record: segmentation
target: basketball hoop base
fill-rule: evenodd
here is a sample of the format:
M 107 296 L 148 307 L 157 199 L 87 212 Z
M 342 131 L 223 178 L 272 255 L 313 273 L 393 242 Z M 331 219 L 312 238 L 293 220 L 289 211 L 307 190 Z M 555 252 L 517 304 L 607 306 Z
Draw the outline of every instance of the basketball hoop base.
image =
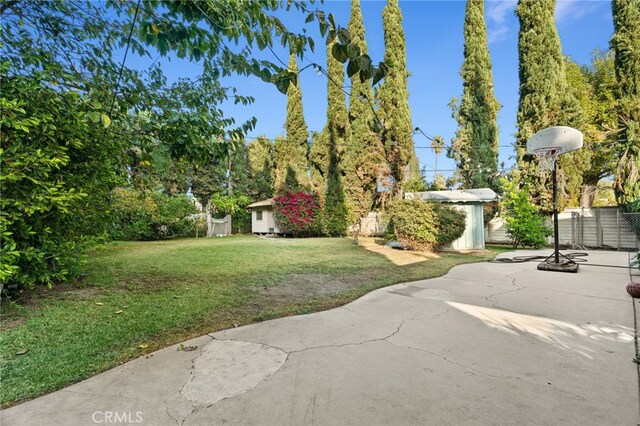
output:
M 562 272 L 577 273 L 579 265 L 574 261 L 559 253 L 558 252 L 559 256 L 564 257 L 564 259 L 559 259 L 559 263 L 555 261 L 555 253 L 548 257 L 545 261 L 541 262 L 537 265 L 537 269 L 543 271 Z
M 578 264 L 574 263 L 556 263 L 552 262 L 548 263 L 546 262 L 542 262 L 538 264 L 537 269 L 544 271 L 563 272 L 578 273 Z

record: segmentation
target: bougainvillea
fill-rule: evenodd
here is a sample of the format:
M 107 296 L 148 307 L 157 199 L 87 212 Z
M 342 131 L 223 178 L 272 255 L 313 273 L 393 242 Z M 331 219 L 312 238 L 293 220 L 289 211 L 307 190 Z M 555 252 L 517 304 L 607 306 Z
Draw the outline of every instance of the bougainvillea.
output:
M 280 195 L 275 197 L 273 205 L 274 211 L 274 219 L 279 230 L 283 233 L 292 235 L 295 237 L 305 237 L 318 235 L 320 231 L 319 216 L 321 209 L 321 204 L 317 193 L 299 192 L 295 192 L 287 191 Z

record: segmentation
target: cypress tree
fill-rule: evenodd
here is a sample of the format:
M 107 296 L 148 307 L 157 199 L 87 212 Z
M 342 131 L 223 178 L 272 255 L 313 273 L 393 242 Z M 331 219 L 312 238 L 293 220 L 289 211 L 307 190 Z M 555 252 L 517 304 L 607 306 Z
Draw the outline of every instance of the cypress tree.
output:
M 487 33 L 484 15 L 484 0 L 467 0 L 464 27 L 464 61 L 460 72 L 463 83 L 463 95 L 456 116 L 459 127 L 454 138 L 451 151 L 457 167 L 464 188 L 481 188 L 486 187 L 497 188 L 498 148 L 498 137 L 497 114 L 500 106 L 494 96 L 493 87 L 492 67 L 487 42 Z
M 249 143 L 248 150 L 248 154 L 250 170 L 250 176 L 249 193 L 254 200 L 259 200 L 272 197 L 274 193 L 275 163 L 274 162 L 274 147 L 270 140 L 263 136 L 261 136 Z
M 335 133 L 329 133 L 329 159 L 327 173 L 327 187 L 325 195 L 325 201 L 322 214 L 325 233 L 330 236 L 344 236 L 347 231 L 348 224 L 347 220 L 348 214 L 338 156 L 338 150 L 335 143 L 336 139 Z
M 344 149 L 347 142 L 349 125 L 344 90 L 344 66 L 334 58 L 331 52 L 336 40 L 332 40 L 327 46 L 327 91 L 328 95 L 327 122 L 322 132 L 316 135 L 309 154 L 313 172 L 314 182 L 322 182 L 325 195 L 322 217 L 326 235 L 341 236 L 346 234 L 347 228 L 347 212 L 340 161 L 340 154 Z
M 309 164 L 311 185 L 312 189 L 319 193 L 325 192 L 328 167 L 328 158 L 329 154 L 328 141 L 328 133 L 325 129 L 319 132 L 311 132 L 309 151 Z
M 286 173 L 288 166 L 289 146 L 285 137 L 280 135 L 275 138 L 274 145 L 274 193 L 280 192 L 283 188 L 286 177 Z
M 248 153 L 248 147 L 245 140 L 241 140 L 235 148 L 229 154 L 229 159 L 227 191 L 229 195 L 245 195 L 249 194 L 250 184 L 251 184 L 250 175 L 251 168 Z
M 276 190 L 279 192 L 286 181 L 290 182 L 296 181 L 306 189 L 309 185 L 307 159 L 308 144 L 307 139 L 309 135 L 303 113 L 302 96 L 298 81 L 296 84 L 290 84 L 287 93 L 287 112 L 285 124 L 286 138 L 286 146 L 278 146 L 276 141 L 276 153 L 280 161 L 276 165 L 279 171 L 276 175 Z M 291 53 L 288 67 L 291 72 L 298 73 L 298 68 L 295 54 Z M 295 172 L 295 179 L 286 178 L 289 171 Z
M 416 163 L 409 167 L 409 163 L 417 158 L 412 137 L 413 129 L 408 99 L 409 95 L 407 87 L 406 53 L 405 38 L 402 22 L 402 13 L 398 5 L 398 0 L 388 0 L 382 14 L 385 44 L 384 62 L 392 64 L 384 81 L 377 94 L 379 102 L 378 116 L 382 123 L 384 129 L 382 135 L 386 159 L 389 166 L 390 176 L 394 184 L 393 191 L 400 194 L 406 178 L 412 179 L 411 173 L 416 173 Z M 408 168 L 410 173 L 405 173 Z
M 344 186 L 351 223 L 354 223 L 369 212 L 374 204 L 377 191 L 378 177 L 382 174 L 383 154 L 382 144 L 378 136 L 374 131 L 373 94 L 370 80 L 361 81 L 357 73 L 351 77 L 351 90 L 349 104 L 350 134 L 342 160 L 342 166 L 345 177 Z M 360 0 L 351 0 L 351 16 L 348 27 L 353 43 L 360 47 L 361 54 L 367 54 L 367 48 L 360 4 Z
M 518 166 L 521 171 L 521 178 L 529 184 L 531 200 L 540 207 L 542 212 L 552 212 L 551 173 L 541 173 L 535 156 L 526 155 L 526 141 L 541 129 L 558 125 L 565 125 L 580 129 L 582 120 L 581 108 L 566 81 L 564 60 L 554 18 L 555 0 L 519 0 L 516 10 L 520 23 L 519 40 L 518 44 L 519 58 L 520 95 L 517 117 L 517 142 Z M 570 205 L 577 205 L 582 183 L 582 172 L 588 168 L 588 151 L 580 150 L 558 157 L 558 199 L 559 211 Z
M 336 149 L 336 154 L 338 157 L 340 151 L 344 150 L 348 134 L 349 125 L 344 88 L 344 69 L 343 64 L 336 60 L 331 53 L 333 47 L 337 40 L 335 39 L 327 45 L 327 95 L 328 99 L 327 110 L 327 120 L 324 129 L 313 138 L 313 143 L 310 148 L 309 159 L 312 166 L 312 171 L 320 177 L 313 179 L 323 183 L 323 189 L 329 174 L 330 152 L 330 144 L 333 143 Z M 333 142 L 329 141 L 333 136 Z
M 614 25 L 614 34 L 610 43 L 615 55 L 614 63 L 616 78 L 618 85 L 617 97 L 618 103 L 619 130 L 616 148 L 617 165 L 614 186 L 617 203 L 621 205 L 640 199 L 640 28 L 640 0 L 613 0 L 612 6 Z

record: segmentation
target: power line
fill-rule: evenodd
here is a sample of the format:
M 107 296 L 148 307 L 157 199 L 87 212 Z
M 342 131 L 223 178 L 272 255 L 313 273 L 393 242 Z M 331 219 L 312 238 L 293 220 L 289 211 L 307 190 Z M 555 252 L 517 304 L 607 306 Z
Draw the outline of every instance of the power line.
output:
M 109 118 L 112 114 L 115 103 L 120 82 L 129 50 L 133 32 L 138 17 L 141 1 L 142 0 L 138 0 L 137 3 L 133 19 L 128 36 L 124 56 L 120 68 L 116 82 L 115 90 L 113 98 L 111 104 L 109 112 Z

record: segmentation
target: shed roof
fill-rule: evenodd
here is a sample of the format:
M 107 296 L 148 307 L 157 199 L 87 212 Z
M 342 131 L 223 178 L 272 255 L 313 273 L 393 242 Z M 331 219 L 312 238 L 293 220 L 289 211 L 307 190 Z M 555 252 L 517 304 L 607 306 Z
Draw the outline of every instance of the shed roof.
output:
M 477 189 L 454 190 L 434 191 L 429 191 L 409 193 L 405 193 L 405 199 L 422 199 L 426 201 L 448 202 L 453 203 L 476 202 L 487 202 L 496 201 L 500 198 L 491 188 L 481 188 Z
M 262 207 L 271 206 L 273 203 L 273 198 L 269 198 L 269 199 L 258 201 L 253 203 L 246 206 L 246 208 L 251 208 Z

